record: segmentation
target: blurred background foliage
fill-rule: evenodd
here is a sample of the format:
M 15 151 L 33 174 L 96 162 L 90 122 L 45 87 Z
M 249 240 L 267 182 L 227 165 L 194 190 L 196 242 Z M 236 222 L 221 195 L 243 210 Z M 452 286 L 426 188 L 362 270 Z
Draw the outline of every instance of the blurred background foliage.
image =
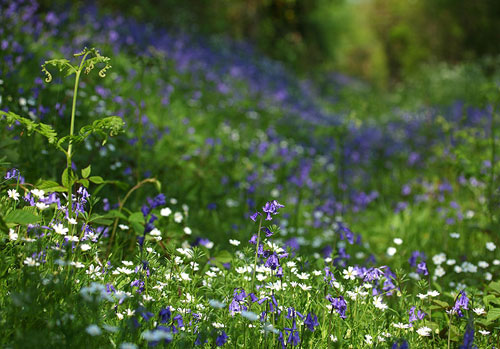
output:
M 490 73 L 500 49 L 500 1 L 496 0 L 270 0 L 191 0 L 184 1 L 170 0 L 142 0 L 138 1 L 120 0 L 100 0 L 97 4 L 101 7 L 133 16 L 143 21 L 190 33 L 228 36 L 234 39 L 251 42 L 266 55 L 285 63 L 296 71 L 321 74 L 326 71 L 335 70 L 370 81 L 378 86 L 391 86 L 407 77 L 421 73 L 422 66 L 443 62 L 451 64 L 480 60 L 486 72 Z M 45 7 L 50 8 L 54 6 L 54 1 L 44 1 Z

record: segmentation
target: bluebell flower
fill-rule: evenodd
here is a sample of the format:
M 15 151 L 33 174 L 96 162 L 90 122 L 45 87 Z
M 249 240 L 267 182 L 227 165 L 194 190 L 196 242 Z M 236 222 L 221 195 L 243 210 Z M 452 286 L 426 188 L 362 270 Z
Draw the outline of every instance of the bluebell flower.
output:
M 429 273 L 427 267 L 426 262 L 422 261 L 417 266 L 417 273 L 425 275 L 428 275 Z
M 162 308 L 159 312 L 160 323 L 166 323 L 170 321 L 171 317 L 171 311 L 169 306 L 166 307 L 168 308 Z
M 311 332 L 314 332 L 316 326 L 319 326 L 317 315 L 311 312 L 309 312 L 306 317 L 306 319 L 304 322 L 304 323 Z
M 463 344 L 458 348 L 463 349 L 471 349 L 476 348 L 478 347 L 474 345 L 474 326 L 472 321 L 469 321 L 466 328 L 463 339 Z
M 456 312 L 459 317 L 463 317 L 462 309 L 466 309 L 467 311 L 468 307 L 469 299 L 466 294 L 465 291 L 460 291 L 460 292 L 456 299 L 455 304 L 452 310 Z
M 335 309 L 342 319 L 345 319 L 346 317 L 347 304 L 343 296 L 338 296 L 340 297 L 335 298 L 328 294 L 326 298 L 330 301 L 331 304 L 333 309 Z
M 216 345 L 219 346 L 223 346 L 227 341 L 228 337 L 224 330 L 217 338 L 216 341 Z
M 274 253 L 270 255 L 265 264 L 265 267 L 271 268 L 272 270 L 276 270 L 276 269 L 279 265 L 279 260 L 276 254 Z

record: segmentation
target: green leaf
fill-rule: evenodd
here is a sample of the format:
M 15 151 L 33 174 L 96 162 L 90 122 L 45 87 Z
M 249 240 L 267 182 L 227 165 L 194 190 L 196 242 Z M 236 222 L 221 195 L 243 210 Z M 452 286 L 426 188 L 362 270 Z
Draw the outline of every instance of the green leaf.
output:
M 91 172 L 91 165 L 89 164 L 90 165 L 83 169 L 82 168 L 81 174 L 82 172 L 82 177 L 86 179 L 87 178 L 88 178 Z
M 89 186 L 89 180 L 87 179 L 80 179 L 79 182 L 80 183 L 85 187 L 88 188 Z
M 488 289 L 494 293 L 500 295 L 500 281 L 493 281 L 488 285 Z
M 25 210 L 17 209 L 15 209 L 7 214 L 4 218 L 5 222 L 8 223 L 22 224 L 24 225 L 37 223 L 41 221 L 41 217 L 33 214 Z
M 492 304 L 500 306 L 500 299 L 498 296 L 491 294 L 490 294 L 483 297 L 483 301 L 486 306 L 490 306 Z
M 0 214 L 0 231 L 6 233 L 8 233 L 9 230 L 2 216 Z
M 486 321 L 491 323 L 492 322 L 493 322 L 500 318 L 500 308 L 491 308 L 488 310 L 487 317 Z
M 135 222 L 144 223 L 145 219 L 143 214 L 141 213 L 143 212 L 135 212 L 131 214 L 128 219 L 130 223 Z
M 113 220 L 102 215 L 96 214 L 92 214 L 89 220 L 89 222 L 101 225 L 111 225 L 113 222 Z
M 91 180 L 89 181 L 95 184 L 100 184 L 104 183 L 104 179 L 102 177 L 98 176 L 92 176 L 87 179 Z
M 447 302 L 436 299 L 433 299 L 432 301 L 433 303 L 441 308 L 448 309 L 446 308 L 450 308 L 450 306 Z
M 76 179 L 72 169 L 70 169 L 66 168 L 63 172 L 62 177 L 62 185 L 67 188 L 73 185 Z
M 110 218 L 119 218 L 125 220 L 127 220 L 127 217 L 121 212 L 117 210 L 111 210 L 107 212 L 103 217 Z
M 228 263 L 232 261 L 233 257 L 231 253 L 225 250 L 222 250 L 214 257 L 216 261 L 220 262 L 221 263 Z
M 36 132 L 45 137 L 51 145 L 52 144 L 57 145 L 58 140 L 57 137 L 57 132 L 49 125 L 41 123 L 37 123 L 28 118 L 23 117 L 10 111 L 7 112 L 0 110 L 0 116 L 5 116 L 5 120 L 10 126 L 16 123 L 19 123 L 26 128 L 28 134 L 29 136 L 32 132 Z

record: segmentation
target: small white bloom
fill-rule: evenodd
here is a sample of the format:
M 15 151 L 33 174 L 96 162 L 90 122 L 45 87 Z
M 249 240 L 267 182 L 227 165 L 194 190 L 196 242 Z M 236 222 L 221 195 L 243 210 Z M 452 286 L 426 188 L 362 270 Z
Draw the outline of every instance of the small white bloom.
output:
M 343 269 L 344 279 L 347 279 L 354 280 L 357 274 L 357 273 L 352 266 L 349 266 L 348 269 Z
M 16 241 L 18 239 L 18 235 L 13 229 L 9 229 L 9 239 L 12 241 Z
M 380 296 L 375 296 L 373 300 L 373 305 L 377 308 L 381 310 L 386 310 L 388 308 L 387 304 L 383 303 L 382 301 L 382 297 Z
M 166 217 L 170 216 L 170 215 L 172 212 L 173 211 L 169 208 L 168 207 L 161 209 L 160 214 L 160 215 Z
M 417 293 L 417 297 L 422 300 L 426 299 L 428 295 L 427 294 L 423 294 L 419 293 L 418 295 Z
M 484 336 L 488 335 L 492 332 L 485 330 L 478 330 L 478 332 Z
M 60 235 L 66 235 L 66 234 L 69 230 L 69 229 L 65 227 L 60 223 L 53 225 L 54 232 Z
M 401 245 L 403 242 L 404 241 L 400 238 L 397 238 L 393 239 L 393 242 L 397 245 Z
M 451 238 L 458 239 L 460 238 L 460 234 L 455 232 L 453 232 L 449 234 Z
M 232 245 L 237 246 L 239 246 L 241 242 L 239 240 L 229 239 L 229 243 Z
M 18 201 L 20 196 L 20 194 L 14 189 L 10 189 L 9 188 L 8 193 L 9 198 L 14 199 L 12 200 Z
M 372 342 L 373 337 L 370 335 L 365 335 L 365 342 L 369 345 L 373 344 L 373 340 Z
M 186 235 L 191 235 L 192 233 L 192 232 L 191 228 L 187 227 L 186 226 L 183 230 Z
M 308 291 L 312 289 L 312 286 L 301 283 L 299 283 L 298 286 L 304 291 Z
M 486 249 L 488 249 L 490 251 L 494 251 L 496 249 L 496 245 L 492 242 L 487 242 L 486 245 Z
M 336 336 L 332 335 L 330 335 L 330 340 L 333 342 L 337 342 L 338 340 L 338 338 Z
M 88 244 L 82 244 L 80 247 L 82 251 L 87 251 L 91 249 L 91 246 Z
M 431 297 L 436 297 L 440 295 L 440 293 L 436 290 L 432 290 L 434 291 L 429 291 L 428 290 L 427 295 Z
M 120 224 L 118 225 L 120 229 L 124 230 L 128 230 L 130 228 L 128 226 L 123 224 Z
M 182 271 L 179 275 L 181 279 L 181 280 L 186 281 L 191 281 L 191 279 L 189 275 L 189 274 L 183 272 Z
M 181 223 L 183 218 L 182 213 L 180 212 L 175 212 L 174 215 L 174 221 L 177 223 Z
M 156 237 L 161 236 L 161 233 L 159 229 L 155 228 L 152 230 L 151 230 L 150 234 L 151 236 L 155 236 Z
M 476 313 L 478 316 L 486 314 L 486 312 L 484 308 L 483 308 L 477 307 L 479 308 L 475 308 L 473 309 L 474 313 Z
M 74 218 L 67 218 L 68 223 L 72 225 L 76 225 L 77 224 L 77 220 Z
M 485 261 L 479 261 L 478 264 L 478 266 L 484 269 L 488 268 L 489 267 L 489 263 L 488 263 Z
M 76 242 L 80 241 L 79 240 L 79 237 L 77 236 L 67 236 L 65 237 L 67 241 Z
M 102 332 L 98 325 L 92 324 L 94 325 L 90 325 L 86 328 L 86 332 L 90 335 L 93 336 L 97 336 L 101 334 Z
M 36 260 L 31 257 L 27 257 L 24 261 L 24 264 L 28 266 L 39 266 L 40 264 L 40 263 L 36 261 Z
M 430 335 L 432 331 L 429 327 L 424 326 L 424 327 L 419 328 L 416 332 L 421 336 L 430 336 Z
M 435 265 L 440 265 L 446 261 L 446 255 L 443 253 L 439 253 L 441 254 L 434 255 L 432 259 Z
M 392 256 L 391 257 L 395 255 L 397 253 L 397 249 L 396 248 L 391 246 L 391 247 L 388 248 L 386 252 L 388 256 Z
M 37 202 L 35 206 L 39 209 L 42 210 L 44 210 L 50 206 L 42 202 Z
M 448 259 L 446 262 L 447 265 L 452 265 L 456 264 L 456 260 L 454 259 Z
M 32 191 L 31 189 L 31 192 L 32 194 L 40 199 L 43 199 L 44 198 L 44 194 L 45 194 L 44 190 L 33 189 Z

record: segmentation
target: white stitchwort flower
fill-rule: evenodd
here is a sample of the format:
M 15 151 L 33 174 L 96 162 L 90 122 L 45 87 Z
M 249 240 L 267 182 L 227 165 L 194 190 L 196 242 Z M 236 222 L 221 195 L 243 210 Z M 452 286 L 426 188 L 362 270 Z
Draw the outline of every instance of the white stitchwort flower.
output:
M 13 229 L 9 229 L 9 239 L 12 241 L 16 241 L 18 239 L 18 235 Z
M 229 243 L 232 245 L 237 246 L 239 246 L 241 242 L 239 240 L 229 239 Z
M 54 232 L 60 235 L 66 235 L 66 234 L 69 230 L 69 229 L 65 227 L 60 223 L 53 225 Z
M 343 269 L 344 279 L 347 279 L 354 280 L 357 274 L 357 273 L 352 266 L 349 266 L 348 269 Z
M 14 189 L 10 189 L 9 188 L 8 193 L 9 198 L 14 199 L 12 200 L 18 201 L 20 196 L 20 194 Z
M 161 208 L 160 215 L 166 217 L 171 216 L 169 215 L 173 212 L 172 211 L 170 208 L 166 207 L 162 209 Z
M 181 223 L 183 218 L 182 213 L 180 212 L 175 212 L 174 215 L 174 221 L 177 223 Z
M 86 331 L 89 335 L 94 336 L 100 335 L 102 332 L 102 330 L 97 325 L 93 324 L 91 325 L 89 325 L 86 329 Z
M 496 245 L 492 242 L 487 242 L 486 245 L 486 249 L 488 249 L 490 251 L 494 251 L 496 249 Z
M 483 308 L 477 307 L 479 308 L 475 308 L 473 309 L 474 313 L 476 313 L 478 316 L 486 314 L 486 312 L 484 308 Z
M 391 247 L 388 248 L 386 252 L 388 256 L 392 256 L 391 257 L 395 255 L 397 251 L 397 249 L 396 248 L 391 246 Z
M 416 331 L 420 336 L 430 336 L 431 332 L 432 332 L 431 328 L 425 326 L 420 328 Z

